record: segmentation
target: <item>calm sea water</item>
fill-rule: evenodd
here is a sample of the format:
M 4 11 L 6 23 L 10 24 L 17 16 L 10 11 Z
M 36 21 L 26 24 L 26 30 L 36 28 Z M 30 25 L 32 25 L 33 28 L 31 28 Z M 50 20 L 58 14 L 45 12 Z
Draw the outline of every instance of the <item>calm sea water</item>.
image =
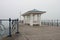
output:
M 7 21 L 2 21 L 2 24 L 0 24 L 0 39 L 5 36 L 7 36 L 9 32 L 9 27 L 8 29 L 9 25 L 9 22 Z
M 2 21 L 2 24 L 0 24 L 0 40 L 3 36 L 4 37 L 9 35 L 9 22 L 7 21 Z M 16 27 L 16 23 L 14 26 L 16 29 L 11 29 L 12 31 L 11 30 L 12 33 L 16 32 L 17 29 Z M 12 26 L 10 27 L 12 28 Z

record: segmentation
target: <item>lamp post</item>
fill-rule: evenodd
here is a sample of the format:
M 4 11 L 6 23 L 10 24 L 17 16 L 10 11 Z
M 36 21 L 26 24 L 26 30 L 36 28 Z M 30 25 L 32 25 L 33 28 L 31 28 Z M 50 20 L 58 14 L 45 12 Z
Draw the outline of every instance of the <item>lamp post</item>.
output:
M 21 20 L 21 10 L 20 12 L 20 22 Z

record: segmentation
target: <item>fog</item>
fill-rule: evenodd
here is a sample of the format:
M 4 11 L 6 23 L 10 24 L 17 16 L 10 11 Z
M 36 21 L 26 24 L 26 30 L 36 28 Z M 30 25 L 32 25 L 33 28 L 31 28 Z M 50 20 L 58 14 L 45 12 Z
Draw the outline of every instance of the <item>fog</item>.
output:
M 42 13 L 41 18 L 45 20 L 46 19 L 50 19 L 48 20 L 53 19 L 60 19 L 60 0 L 0 0 L 0 19 L 4 19 L 11 18 L 13 19 L 18 18 L 20 19 L 20 14 L 21 12 L 21 15 L 27 11 L 34 9 L 36 9 L 41 11 L 45 11 L 47 12 L 43 14 Z M 22 17 L 21 17 L 22 20 L 24 18 Z

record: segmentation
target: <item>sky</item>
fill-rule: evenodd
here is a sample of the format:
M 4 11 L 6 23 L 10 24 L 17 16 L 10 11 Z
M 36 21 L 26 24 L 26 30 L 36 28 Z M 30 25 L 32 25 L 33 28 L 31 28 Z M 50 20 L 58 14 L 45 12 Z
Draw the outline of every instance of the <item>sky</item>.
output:
M 26 12 L 30 10 L 36 9 L 40 11 L 45 11 L 47 12 L 41 15 L 41 19 L 47 20 L 45 19 L 49 20 L 54 19 L 59 19 L 60 21 L 60 0 L 0 0 L 0 19 L 6 19 L 10 18 L 14 19 L 19 18 L 20 19 L 20 12 L 21 14 L 21 15 Z M 21 17 L 22 20 L 24 18 L 22 17 Z

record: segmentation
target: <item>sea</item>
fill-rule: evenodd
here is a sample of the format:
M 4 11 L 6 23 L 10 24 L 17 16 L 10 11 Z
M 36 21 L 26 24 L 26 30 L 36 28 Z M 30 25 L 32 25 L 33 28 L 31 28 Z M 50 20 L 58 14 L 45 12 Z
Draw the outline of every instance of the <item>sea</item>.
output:
M 9 22 L 7 21 L 2 21 L 2 23 L 0 23 L 0 39 L 8 35 L 9 35 Z
M 9 21 L 4 21 L 0 22 L 0 38 L 1 40 L 4 36 L 5 37 L 9 35 Z M 12 26 L 12 21 L 11 23 L 11 34 L 18 32 L 17 31 L 17 25 L 14 21 L 13 25 L 15 26 Z

